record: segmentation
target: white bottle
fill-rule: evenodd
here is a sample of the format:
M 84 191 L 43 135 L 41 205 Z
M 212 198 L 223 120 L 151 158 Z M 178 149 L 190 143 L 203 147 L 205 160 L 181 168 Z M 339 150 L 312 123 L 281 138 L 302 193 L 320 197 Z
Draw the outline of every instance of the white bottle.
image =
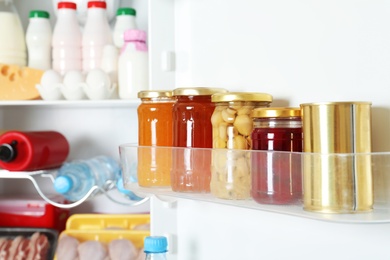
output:
M 101 68 L 101 64 L 104 46 L 112 44 L 112 35 L 107 16 L 106 6 L 106 2 L 94 1 L 89 1 L 88 4 L 87 18 L 83 33 L 82 42 L 83 72 L 87 72 L 96 68 Z
M 146 43 L 146 32 L 141 30 L 127 30 L 124 34 L 125 45 L 122 49 L 119 59 L 118 66 L 118 73 L 119 95 L 120 99 L 134 99 L 138 98 L 138 92 L 142 90 L 147 90 L 149 85 L 148 50 Z
M 50 16 L 48 12 L 39 10 L 31 10 L 29 16 L 29 23 L 26 32 L 26 41 L 28 53 L 28 67 L 34 68 L 42 70 L 47 70 L 51 69 L 51 52 L 52 30 L 51 25 L 49 20 Z
M 72 2 L 59 2 L 58 4 L 57 21 L 53 30 L 52 45 L 52 49 L 53 69 L 63 75 L 68 71 L 73 70 L 82 70 L 81 42 L 82 36 L 80 28 L 78 24 L 76 13 L 77 5 Z
M 122 48 L 124 44 L 124 33 L 126 30 L 133 29 L 138 29 L 135 19 L 136 15 L 136 10 L 132 8 L 128 8 L 124 7 L 126 8 L 119 8 L 117 11 L 115 25 L 114 24 L 113 39 L 114 43 L 117 48 Z

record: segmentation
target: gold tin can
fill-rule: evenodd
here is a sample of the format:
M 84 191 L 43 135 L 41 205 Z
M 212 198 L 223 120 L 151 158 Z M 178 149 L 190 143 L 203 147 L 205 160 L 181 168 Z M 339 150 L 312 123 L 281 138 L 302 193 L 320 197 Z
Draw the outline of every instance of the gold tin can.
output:
M 351 213 L 371 211 L 373 207 L 373 185 L 371 165 L 371 102 L 330 102 L 326 103 L 309 103 L 300 105 L 302 111 L 303 131 L 304 171 L 303 169 L 304 209 L 310 211 L 329 213 Z

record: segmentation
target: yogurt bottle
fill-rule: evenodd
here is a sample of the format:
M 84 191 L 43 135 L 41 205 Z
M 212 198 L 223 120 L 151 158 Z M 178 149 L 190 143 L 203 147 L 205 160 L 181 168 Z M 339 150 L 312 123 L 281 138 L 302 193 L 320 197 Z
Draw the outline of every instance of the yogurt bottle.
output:
M 52 31 L 49 19 L 50 17 L 49 13 L 45 11 L 37 10 L 31 10 L 29 16 L 30 18 L 26 33 L 26 41 L 28 52 L 28 67 L 44 70 L 48 70 L 51 69 L 51 51 Z
M 83 71 L 86 72 L 96 68 L 101 68 L 101 64 L 103 53 L 104 47 L 107 45 L 112 45 L 112 35 L 107 16 L 106 6 L 106 2 L 94 1 L 88 2 L 88 7 L 87 18 L 83 33 L 82 40 L 82 47 Z
M 136 10 L 132 8 L 125 7 L 123 8 L 119 8 L 117 11 L 116 19 L 114 27 L 113 36 L 114 45 L 118 48 L 122 48 L 124 44 L 124 33 L 126 30 L 133 29 L 138 29 L 135 18 L 136 18 Z
M 72 2 L 59 2 L 58 4 L 57 21 L 54 28 L 52 42 L 52 49 L 53 69 L 63 75 L 68 71 L 75 70 L 81 70 L 82 66 L 81 59 L 82 59 L 81 50 L 81 42 L 82 36 L 80 28 L 78 24 L 76 13 L 77 5 Z

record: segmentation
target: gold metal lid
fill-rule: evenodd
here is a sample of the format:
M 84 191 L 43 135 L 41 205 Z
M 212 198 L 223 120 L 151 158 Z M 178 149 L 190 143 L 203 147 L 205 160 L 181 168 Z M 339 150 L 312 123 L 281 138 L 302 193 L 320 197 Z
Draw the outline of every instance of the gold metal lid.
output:
M 272 95 L 266 93 L 252 92 L 229 92 L 227 93 L 217 93 L 212 95 L 212 102 L 221 102 L 242 101 L 267 102 L 271 102 L 274 100 L 273 99 Z
M 192 88 L 178 88 L 173 90 L 173 96 L 192 96 L 211 95 L 217 93 L 224 93 L 229 92 L 225 89 L 221 88 L 212 88 L 198 87 L 194 87 Z
M 167 97 L 172 97 L 173 93 L 173 91 L 171 90 L 146 90 L 138 92 L 138 98 L 150 98 Z
M 344 105 L 371 105 L 372 103 L 373 102 L 365 101 L 338 101 L 334 102 L 322 102 L 306 103 L 300 104 L 300 107 L 309 106 L 327 106 Z
M 271 108 L 256 108 L 252 110 L 251 115 L 252 118 L 267 118 L 286 117 L 300 117 L 301 115 L 301 110 L 300 108 L 290 107 L 275 107 Z

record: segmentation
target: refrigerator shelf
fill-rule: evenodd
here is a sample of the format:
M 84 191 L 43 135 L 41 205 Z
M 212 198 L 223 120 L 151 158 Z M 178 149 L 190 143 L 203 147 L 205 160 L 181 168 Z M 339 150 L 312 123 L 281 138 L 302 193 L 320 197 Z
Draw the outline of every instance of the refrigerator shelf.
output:
M 47 178 L 54 182 L 54 175 L 56 172 L 56 168 L 51 170 L 44 170 L 24 172 L 22 171 L 14 171 L 0 170 L 0 179 L 25 179 L 31 181 L 35 189 L 41 198 L 50 204 L 54 206 L 59 208 L 68 209 L 73 208 L 80 205 L 93 196 L 97 192 L 105 196 L 114 203 L 126 206 L 137 206 L 142 204 L 148 201 L 150 198 L 146 197 L 140 200 L 133 200 L 135 201 L 129 199 L 124 201 L 120 201 L 114 197 L 109 194 L 109 192 L 97 186 L 93 186 L 85 195 L 82 199 L 74 202 L 64 203 L 60 203 L 51 199 L 50 196 L 46 195 L 42 190 L 38 182 L 38 178 Z M 112 187 L 116 187 L 113 183 Z
M 132 100 L 115 99 L 95 100 L 90 100 L 86 99 L 84 100 L 55 100 L 51 101 L 47 100 L 21 100 L 3 101 L 5 100 L 0 101 L 0 107 L 25 106 L 32 106 L 53 107 L 53 106 L 57 107 L 78 108 L 84 108 L 82 107 L 91 108 L 97 107 L 100 108 L 123 107 L 137 107 L 140 103 L 140 101 L 136 99 Z
M 256 210 L 265 211 L 330 222 L 357 223 L 390 223 L 390 173 L 390 152 L 362 154 L 331 154 L 327 155 L 321 154 L 296 153 L 258 151 L 244 151 L 252 155 L 255 153 L 272 153 L 273 155 L 284 154 L 289 154 L 297 160 L 301 160 L 303 166 L 304 156 L 313 158 L 330 157 L 339 159 L 343 162 L 355 161 L 359 159 L 369 160 L 373 179 L 373 210 L 365 212 L 343 213 L 329 213 L 308 211 L 304 209 L 302 200 L 292 204 L 286 205 L 282 205 L 260 204 L 251 198 L 239 200 L 240 199 L 222 199 L 217 197 L 212 193 L 179 192 L 171 190 L 171 187 L 142 187 L 138 185 L 137 178 L 138 164 L 140 161 L 139 155 L 145 152 L 140 153 L 139 150 L 148 150 L 156 156 L 169 153 L 180 150 L 184 153 L 190 154 L 195 150 L 209 151 L 211 158 L 212 152 L 227 153 L 242 153 L 243 150 L 211 149 L 163 147 L 157 147 L 137 146 L 137 144 L 124 144 L 120 146 L 120 154 L 123 171 L 123 178 L 127 189 L 142 197 L 155 196 L 163 200 L 180 202 L 181 199 L 192 200 L 225 205 L 240 208 L 248 208 Z M 345 170 L 346 165 L 338 165 L 340 169 Z M 339 170 L 337 174 L 343 174 Z M 161 150 L 161 152 L 156 152 L 156 150 Z

